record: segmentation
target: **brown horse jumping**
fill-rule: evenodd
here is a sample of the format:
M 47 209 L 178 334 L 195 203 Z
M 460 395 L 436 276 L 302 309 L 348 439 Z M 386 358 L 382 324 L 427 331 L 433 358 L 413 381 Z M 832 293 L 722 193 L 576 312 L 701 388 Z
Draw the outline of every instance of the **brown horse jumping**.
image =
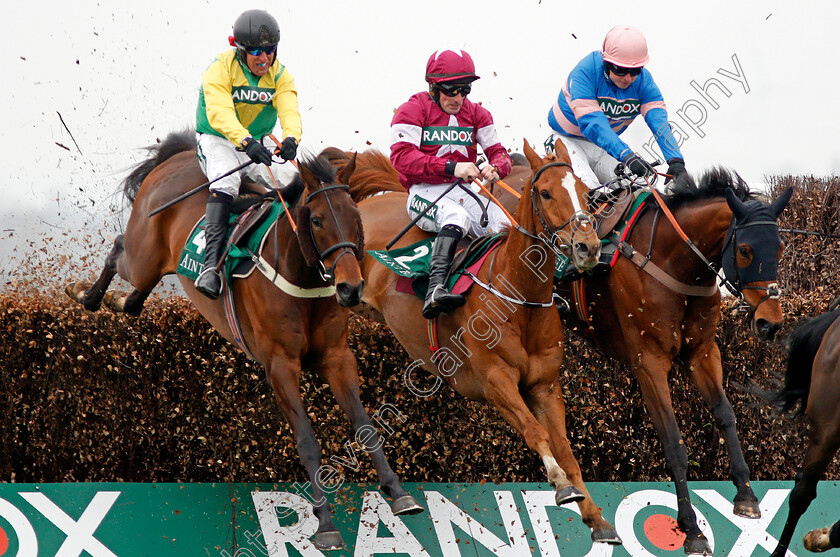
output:
M 692 250 L 658 205 L 650 206 L 643 212 L 620 248 L 623 254 L 608 273 L 589 276 L 575 284 L 573 297 L 569 284 L 558 284 L 558 291 L 573 302 L 567 325 L 608 355 L 629 365 L 640 385 L 647 409 L 662 443 L 678 499 L 678 525 L 685 534 L 684 552 L 710 554 L 711 550 L 696 521 L 687 484 L 688 457 L 672 406 L 668 377 L 675 360 L 682 362 L 711 410 L 729 453 L 731 478 L 737 489 L 734 504 L 734 514 L 752 518 L 760 517 L 759 503 L 749 484 L 749 471 L 740 447 L 734 412 L 723 389 L 721 356 L 714 337 L 720 317 L 721 295 L 716 285 L 717 271 L 722 265 L 730 284 L 750 307 L 752 331 L 761 339 L 772 338 L 783 320 L 776 277 L 781 246 L 776 219 L 790 199 L 791 189 L 770 205 L 753 200 L 745 182 L 722 169 L 706 174 L 698 187 L 690 178 L 673 184 L 664 201 L 679 227 L 698 250 Z M 663 272 L 655 278 L 656 268 Z
M 840 309 L 822 314 L 799 324 L 788 339 L 788 361 L 784 388 L 774 396 L 773 401 L 783 413 L 791 412 L 800 401 L 799 413 L 805 412 L 809 423 L 807 448 L 802 466 L 796 476 L 796 482 L 789 498 L 789 514 L 778 544 L 771 557 L 784 557 L 798 522 L 817 495 L 817 486 L 840 446 L 840 319 Z M 810 531 L 802 542 L 809 551 L 823 551 L 840 546 L 840 521 L 829 528 Z
M 244 344 L 265 369 L 277 401 L 294 434 L 300 458 L 311 480 L 314 511 L 319 521 L 314 543 L 318 549 L 337 549 L 345 545 L 333 521 L 320 478 L 321 450 L 300 395 L 300 379 L 303 368 L 316 370 L 329 385 L 343 411 L 349 416 L 358 442 L 370 454 L 385 493 L 393 499 L 392 508 L 395 514 L 420 512 L 421 508 L 406 492 L 384 456 L 382 442 L 360 400 L 358 369 L 347 343 L 349 311 L 344 307 L 359 303 L 364 284 L 358 263 L 364 253 L 360 213 L 348 194 L 347 181 L 354 168 L 353 160 L 338 174 L 326 159 L 317 158 L 301 162 L 299 177 L 282 192 L 297 225 L 297 234 L 286 216 L 277 220 L 261 255 L 274 266 L 269 277 L 257 272 L 231 284 L 232 292 Z M 174 273 L 191 229 L 203 215 L 207 193 L 195 195 L 150 218 L 148 212 L 207 181 L 199 167 L 192 135 L 170 134 L 124 181 L 124 194 L 134 204 L 124 235 L 117 238 L 99 279 L 93 284 L 78 283 L 67 286 L 67 294 L 94 312 L 103 300 L 113 310 L 138 315 L 148 295 L 164 275 Z M 223 299 L 212 300 L 196 292 L 192 281 L 179 275 L 182 286 L 199 311 L 223 337 L 234 343 L 235 336 L 227 321 Z M 131 294 L 105 292 L 116 273 L 136 288 Z M 278 275 L 293 285 L 280 290 L 272 282 Z
M 578 214 L 588 188 L 573 174 L 566 151 L 558 141 L 557 154 L 541 158 L 525 143 L 525 152 L 535 177 L 529 182 L 513 215 L 518 225 L 508 230 L 497 248 L 486 257 L 463 306 L 436 319 L 438 349 L 432 353 L 426 327 L 431 324 L 421 316 L 422 299 L 397 290 L 398 276 L 368 256 L 360 263 L 366 286 L 363 301 L 384 320 L 414 361 L 403 377 L 410 389 L 412 372 L 419 366 L 438 376 L 464 397 L 491 404 L 541 458 L 558 504 L 578 501 L 584 522 L 591 528 L 593 541 L 615 544 L 622 543 L 615 529 L 604 519 L 586 489 L 566 435 L 565 408 L 558 376 L 563 357 L 562 329 L 552 296 L 552 280 L 557 239 L 584 269 L 596 264 L 600 246 L 590 222 Z M 350 178 L 351 194 L 360 208 L 368 247 L 380 251 L 409 221 L 405 208 L 407 196 L 386 156 L 370 150 L 357 156 L 356 172 Z M 395 246 L 404 247 L 429 236 L 414 226 Z

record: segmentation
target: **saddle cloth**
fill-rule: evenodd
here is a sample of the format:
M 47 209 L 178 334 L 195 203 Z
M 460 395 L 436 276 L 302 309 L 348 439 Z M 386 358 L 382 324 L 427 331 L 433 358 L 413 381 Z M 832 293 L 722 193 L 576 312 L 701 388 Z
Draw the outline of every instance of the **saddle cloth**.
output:
M 391 250 L 368 250 L 369 254 L 398 275 L 397 290 L 401 292 L 412 293 L 423 299 L 427 290 L 430 259 L 434 237 L 429 237 L 405 247 Z M 501 242 L 502 234 L 495 234 L 481 237 L 471 241 L 455 255 L 446 288 L 457 295 L 466 292 L 472 284 L 472 280 L 464 272 L 476 273 L 485 259 Z
M 253 205 L 240 214 L 232 214 L 228 230 L 228 251 L 224 265 L 226 279 L 247 277 L 254 269 L 251 253 L 260 254 L 266 238 L 276 220 L 286 210 L 286 206 L 275 200 L 266 200 L 259 204 Z M 193 227 L 182 251 L 176 273 L 194 281 L 203 269 L 205 248 L 204 225 L 206 219 L 202 216 Z

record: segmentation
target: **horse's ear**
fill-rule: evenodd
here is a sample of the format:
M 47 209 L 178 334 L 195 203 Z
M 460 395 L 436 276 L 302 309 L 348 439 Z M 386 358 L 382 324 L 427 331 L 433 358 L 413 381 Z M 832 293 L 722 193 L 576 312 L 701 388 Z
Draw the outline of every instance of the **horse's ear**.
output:
M 542 160 L 531 147 L 527 140 L 528 139 L 524 139 L 523 151 L 533 172 L 537 172 L 542 166 Z
M 781 213 L 787 205 L 791 198 L 793 191 L 793 187 L 789 186 L 776 200 L 774 200 L 770 206 L 770 209 L 777 219 Z
M 729 207 L 732 211 L 737 221 L 739 221 L 745 216 L 745 205 L 737 196 L 733 188 L 727 187 L 725 191 L 726 199 Z
M 311 186 L 317 186 L 319 183 L 319 181 L 309 169 L 307 164 L 299 164 L 299 173 L 304 186 L 308 187 Z
M 340 184 L 349 185 L 351 176 L 355 170 L 357 157 L 357 153 L 353 153 L 353 155 L 349 162 L 340 170 L 337 176 L 337 182 Z
M 570 157 L 566 147 L 562 140 L 558 138 L 555 143 L 554 148 L 555 154 L 560 161 L 568 163 L 572 163 Z

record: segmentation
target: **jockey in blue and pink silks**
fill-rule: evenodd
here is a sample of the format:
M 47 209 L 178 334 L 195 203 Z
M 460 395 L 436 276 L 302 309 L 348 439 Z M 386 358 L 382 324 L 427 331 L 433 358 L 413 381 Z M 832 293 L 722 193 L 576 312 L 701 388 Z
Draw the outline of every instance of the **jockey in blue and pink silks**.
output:
M 574 171 L 592 190 L 611 180 L 619 160 L 635 175 L 645 177 L 653 174 L 654 170 L 643 158 L 632 150 L 619 136 L 637 116 L 643 115 L 669 165 L 668 172 L 674 178 L 685 172 L 684 160 L 669 123 L 664 100 L 650 72 L 644 67 L 649 61 L 646 39 L 636 27 L 621 25 L 610 30 L 606 36 L 600 51 L 595 51 L 583 58 L 571 72 L 548 115 L 548 122 L 554 133 L 545 143 L 552 146 L 558 138 L 563 141 L 569 153 Z
M 432 319 L 441 313 L 448 313 L 465 302 L 464 296 L 450 293 L 445 287 L 449 268 L 459 240 L 467 233 L 477 236 L 496 232 L 511 224 L 502 210 L 493 203 L 484 208 L 468 189 L 474 179 L 494 181 L 507 175 L 511 169 L 511 159 L 500 142 L 490 111 L 467 98 L 473 82 L 478 79 L 472 58 L 464 50 L 441 50 L 432 54 L 427 63 L 425 77 L 430 89 L 414 95 L 397 109 L 391 124 L 391 161 L 408 192 L 407 211 L 413 219 L 439 197 L 458 179 L 465 181 L 460 187 L 455 187 L 416 223 L 422 230 L 438 233 L 432 249 L 429 285 L 422 312 L 427 319 Z M 478 144 L 482 147 L 489 164 L 480 169 L 476 165 Z M 488 222 L 482 227 L 480 220 L 483 208 L 487 212 Z

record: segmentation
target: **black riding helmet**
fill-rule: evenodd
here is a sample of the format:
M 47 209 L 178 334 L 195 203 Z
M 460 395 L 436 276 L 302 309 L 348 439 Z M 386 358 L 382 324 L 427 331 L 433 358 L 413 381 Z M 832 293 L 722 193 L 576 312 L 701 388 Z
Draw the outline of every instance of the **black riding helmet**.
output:
M 233 27 L 233 41 L 243 62 L 245 49 L 249 48 L 273 46 L 278 44 L 280 39 L 279 25 L 274 17 L 264 10 L 253 9 L 243 12 L 235 21 Z

